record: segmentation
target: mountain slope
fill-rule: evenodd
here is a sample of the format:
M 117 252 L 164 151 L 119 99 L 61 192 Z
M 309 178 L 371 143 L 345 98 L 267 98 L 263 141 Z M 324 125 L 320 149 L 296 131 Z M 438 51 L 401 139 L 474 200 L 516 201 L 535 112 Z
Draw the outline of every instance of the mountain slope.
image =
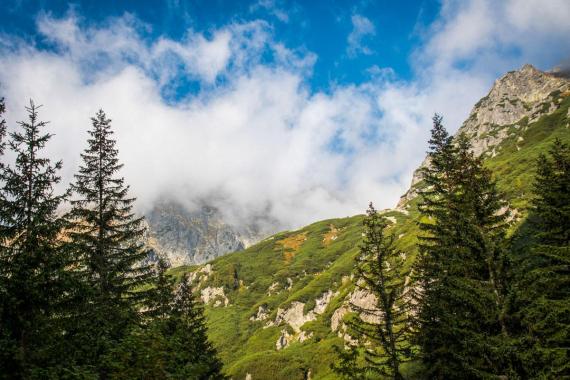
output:
M 181 267 L 171 270 L 177 276 L 191 271 L 194 286 L 205 301 L 211 339 L 219 350 L 227 372 L 235 379 L 245 379 L 249 373 L 251 379 L 332 379 L 337 377 L 329 370 L 334 358 L 332 346 L 350 338 L 343 333 L 343 317 L 350 313 L 348 300 L 363 306 L 371 303 L 370 295 L 354 289 L 351 274 L 361 235 L 362 216 L 317 222 L 299 230 L 279 233 L 243 251 L 217 258 L 205 266 Z M 541 152 L 545 152 L 557 136 L 570 144 L 570 80 L 539 71 L 528 65 L 497 80 L 488 95 L 476 104 L 468 119 L 459 130 L 470 138 L 477 153 L 484 155 L 486 165 L 493 170 L 500 190 L 504 192 L 518 224 L 524 220 L 536 159 Z M 406 254 L 407 262 L 411 264 L 416 254 L 417 228 L 417 190 L 424 184 L 417 170 L 411 187 L 401 199 L 396 209 L 382 212 L 390 222 L 390 230 L 398 237 L 397 244 Z
M 160 256 L 166 258 L 173 267 L 192 264 L 202 264 L 231 252 L 239 251 L 268 235 L 254 225 L 237 228 L 227 223 L 221 213 L 215 208 L 204 204 L 194 210 L 189 210 L 182 204 L 171 199 L 163 198 L 155 203 L 152 209 L 146 213 L 145 218 L 148 228 L 148 234 L 146 243 L 153 252 L 150 259 L 155 260 Z

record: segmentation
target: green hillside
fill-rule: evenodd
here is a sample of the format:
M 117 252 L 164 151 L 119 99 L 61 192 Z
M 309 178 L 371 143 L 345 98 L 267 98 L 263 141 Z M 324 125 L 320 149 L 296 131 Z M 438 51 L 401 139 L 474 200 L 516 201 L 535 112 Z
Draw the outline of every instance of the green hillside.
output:
M 172 270 L 173 275 L 180 276 L 186 272 L 194 272 L 194 284 L 198 292 L 210 295 L 206 307 L 210 338 L 219 351 L 227 373 L 235 379 L 245 379 L 248 373 L 255 379 L 306 379 L 331 379 L 336 378 L 329 368 L 334 358 L 332 347 L 343 344 L 339 325 L 334 332 L 330 326 L 334 314 L 355 290 L 350 278 L 361 237 L 362 215 L 352 217 L 321 221 L 295 231 L 281 232 L 243 251 L 218 258 L 206 266 L 179 267 Z M 570 144 L 570 93 L 551 93 L 544 104 L 545 114 L 529 124 L 527 116 L 515 124 L 499 127 L 507 131 L 506 136 L 494 149 L 494 154 L 487 153 L 486 165 L 494 172 L 499 188 L 505 195 L 515 216 L 514 230 L 524 219 L 529 198 L 536 159 L 541 152 L 546 152 L 556 137 Z M 383 215 L 391 222 L 390 230 L 398 238 L 397 243 L 410 264 L 415 257 L 418 228 L 417 199 L 411 199 L 403 209 L 383 211 Z M 290 343 L 278 350 L 277 343 L 283 335 Z M 297 330 L 283 320 L 296 318 Z M 421 181 L 414 186 L 422 187 Z
M 314 378 L 334 378 L 329 369 L 333 357 L 332 346 L 343 342 L 330 327 L 332 314 L 341 304 L 353 287 L 350 277 L 361 236 L 362 216 L 321 221 L 298 230 L 279 233 L 243 251 L 222 257 L 212 262 L 213 273 L 208 276 L 204 274 L 200 287 L 222 287 L 230 305 L 226 307 L 207 305 L 207 313 L 210 329 L 210 337 L 219 350 L 229 373 L 236 378 L 245 378 L 247 373 L 256 373 L 255 378 L 303 379 L 304 373 L 310 368 Z M 285 309 L 295 301 L 304 303 L 304 312 L 307 313 L 315 307 L 315 300 L 330 289 L 335 292 L 325 311 L 314 320 L 303 325 L 302 330 L 312 334 L 308 341 L 293 343 L 280 351 L 276 350 L 276 343 L 283 329 L 288 328 L 290 334 L 295 332 L 284 325 L 265 327 L 268 321 L 275 320 L 278 308 Z M 414 252 L 416 228 L 412 218 L 399 211 L 388 211 L 383 214 L 393 219 L 391 231 L 399 237 L 400 247 L 407 252 Z M 269 310 L 269 317 L 263 321 L 250 321 L 262 305 Z M 172 270 L 176 276 L 198 268 L 180 267 Z M 275 291 L 269 295 L 268 291 L 273 284 Z

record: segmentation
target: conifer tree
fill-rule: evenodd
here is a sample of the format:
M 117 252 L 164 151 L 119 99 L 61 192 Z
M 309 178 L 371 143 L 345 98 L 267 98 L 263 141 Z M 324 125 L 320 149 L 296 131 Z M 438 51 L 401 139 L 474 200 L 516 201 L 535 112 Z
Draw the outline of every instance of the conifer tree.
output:
M 113 345 L 122 338 L 132 324 L 140 322 L 141 314 L 140 309 L 147 294 L 140 289 L 150 281 L 152 273 L 149 266 L 141 264 L 148 253 L 143 249 L 143 235 L 145 231 L 140 218 L 135 217 L 132 210 L 135 199 L 128 197 L 129 187 L 125 185 L 124 178 L 117 176 L 122 166 L 118 159 L 118 152 L 111 127 L 111 121 L 101 109 L 92 119 L 92 128 L 89 132 L 88 146 L 81 155 L 83 163 L 75 177 L 75 181 L 71 186 L 74 196 L 71 201 L 72 207 L 68 217 L 73 221 L 69 247 L 77 261 L 77 266 L 82 274 L 84 286 L 86 291 L 82 313 L 89 326 L 81 327 L 78 336 L 87 343 L 84 347 L 86 351 L 79 354 L 89 362 L 94 363 Z
M 530 378 L 570 378 L 570 213 L 570 147 L 557 139 L 550 149 L 549 156 L 541 155 L 538 159 L 530 217 L 531 229 L 534 236 L 534 245 L 525 252 L 518 268 L 518 277 L 515 296 L 520 307 L 518 311 L 523 329 L 523 348 L 519 351 L 525 371 L 523 376 Z
M 175 299 L 171 316 L 167 322 L 164 332 L 167 337 L 171 354 L 171 367 L 170 371 L 175 379 L 223 379 L 227 378 L 222 374 L 222 364 L 217 355 L 217 351 L 208 340 L 206 323 L 202 307 L 193 294 L 189 276 L 185 274 L 176 291 Z
M 154 286 L 147 296 L 148 298 L 146 302 L 148 307 L 147 316 L 155 320 L 165 321 L 169 317 L 172 311 L 174 299 L 174 278 L 167 273 L 169 266 L 166 260 L 161 257 L 156 264 L 154 270 L 155 274 L 153 284 Z
M 418 314 L 419 332 L 417 336 L 429 378 L 476 378 L 506 374 L 505 361 L 498 353 L 503 351 L 494 344 L 507 335 L 505 308 L 505 297 L 507 290 L 505 282 L 505 255 L 504 240 L 507 214 L 503 211 L 505 206 L 498 193 L 489 171 L 483 167 L 481 159 L 473 156 L 467 139 L 461 135 L 455 141 L 447 133 L 441 122 L 441 117 L 435 115 L 428 156 L 430 164 L 423 171 L 424 188 L 420 208 L 422 215 L 420 227 L 424 234 L 420 238 L 420 253 L 415 266 L 419 291 Z
M 406 280 L 409 273 L 405 265 L 403 253 L 394 247 L 395 236 L 386 234 L 387 222 L 374 208 L 371 202 L 364 220 L 364 238 L 356 264 L 356 287 L 375 295 L 376 303 L 373 309 L 367 309 L 354 304 L 350 307 L 357 312 L 359 317 L 349 323 L 349 334 L 360 342 L 360 347 L 351 347 L 352 352 L 340 355 L 349 365 L 341 366 L 337 372 L 352 379 L 359 370 L 353 361 L 358 360 L 358 353 L 362 351 L 364 358 L 364 367 L 360 368 L 363 379 L 367 376 L 386 376 L 395 380 L 403 379 L 400 366 L 411 358 L 412 350 L 410 343 L 411 332 L 410 297 L 406 290 Z M 379 320 L 371 323 L 368 317 Z
M 7 130 L 6 122 L 3 116 L 5 112 L 6 111 L 4 98 L 0 98 L 0 159 L 3 157 L 6 144 L 5 140 L 6 136 Z M 1 160 L 0 163 L 0 169 L 3 165 L 3 163 Z
M 158 315 L 143 328 L 135 326 L 121 343 L 110 351 L 105 360 L 111 378 L 118 379 L 144 378 L 147 376 L 154 379 L 205 380 L 226 379 L 221 370 L 223 365 L 217 357 L 217 353 L 207 338 L 207 332 L 202 307 L 193 296 L 188 276 L 184 276 L 176 291 L 168 314 Z
M 2 206 L 0 212 L 0 222 L 2 246 L 0 262 L 3 297 L 0 302 L 2 338 L 0 373 L 7 375 L 11 378 L 19 378 L 55 364 L 61 358 L 57 357 L 63 334 L 59 318 L 62 314 L 63 297 L 68 291 L 65 268 L 69 263 L 61 248 L 60 234 L 65 226 L 64 220 L 55 213 L 67 194 L 56 195 L 54 187 L 60 180 L 58 173 L 62 166 L 61 161 L 53 163 L 41 153 L 53 135 L 42 132 L 47 123 L 38 119 L 38 107 L 31 101 L 27 109 L 29 120 L 20 122 L 20 129 L 10 134 L 9 148 L 16 154 L 15 166 L 4 165 L 1 170 L 2 194 Z
M 9 278 L 9 272 L 6 263 L 9 254 L 7 244 L 8 242 L 5 235 L 6 231 L 4 227 L 3 218 L 0 222 L 0 300 L 8 300 L 7 285 Z M 0 348 L 0 371 L 5 368 L 6 364 L 12 361 L 12 353 L 7 349 L 13 346 L 13 341 L 10 336 L 10 332 L 6 329 L 4 324 L 0 324 Z M 0 180 L 4 175 L 4 152 L 6 144 L 5 140 L 6 136 L 6 122 L 3 116 L 5 112 L 5 107 L 4 98 L 0 98 Z M 5 315 L 3 310 L 8 306 L 5 302 L 0 301 L 0 319 L 5 322 Z M 5 198 L 3 188 L 0 192 L 0 209 L 4 208 L 3 203 Z

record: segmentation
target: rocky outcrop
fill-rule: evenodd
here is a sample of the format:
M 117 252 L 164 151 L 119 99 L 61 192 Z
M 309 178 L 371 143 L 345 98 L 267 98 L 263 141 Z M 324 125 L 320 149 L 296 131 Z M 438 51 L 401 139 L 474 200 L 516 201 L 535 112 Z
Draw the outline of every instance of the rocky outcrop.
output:
M 267 291 L 267 295 L 270 296 L 273 294 L 274 294 L 278 293 L 278 289 L 280 285 L 278 282 L 273 282 L 270 286 Z
M 541 116 L 554 112 L 558 107 L 556 98 L 559 94 L 570 95 L 570 78 L 554 73 L 543 72 L 530 65 L 524 65 L 521 69 L 507 73 L 502 77 L 496 80 L 489 93 L 474 106 L 468 118 L 459 129 L 457 134 L 464 133 L 469 139 L 472 145 L 473 152 L 477 155 L 486 154 L 490 156 L 496 156 L 500 143 L 509 137 L 511 125 L 514 129 L 525 128 L 527 124 L 537 121 Z M 414 173 L 410 188 L 400 199 L 396 208 L 404 209 L 409 201 L 417 196 L 417 185 L 422 179 L 421 173 L 423 168 L 429 165 L 429 161 L 427 157 Z
M 480 100 L 473 109 L 468 117 L 457 133 L 466 133 L 473 145 L 473 150 L 476 156 L 490 151 L 508 136 L 507 130 L 502 127 L 519 123 L 523 118 L 527 117 L 529 122 L 535 121 L 543 115 L 551 113 L 557 108 L 552 94 L 564 92 L 570 90 L 570 79 L 543 72 L 530 65 L 525 65 L 520 70 L 510 72 L 496 80 L 488 95 Z
M 287 330 L 283 329 L 276 343 L 276 350 L 280 350 L 288 346 L 292 340 L 293 339 L 293 335 L 289 334 Z
M 356 288 L 353 292 L 348 295 L 343 305 L 334 311 L 331 317 L 330 326 L 332 332 L 337 332 L 338 336 L 344 339 L 346 343 L 351 345 L 357 342 L 348 334 L 346 325 L 343 321 L 344 317 L 349 313 L 356 312 L 360 314 L 360 318 L 365 322 L 377 324 L 381 321 L 382 316 L 380 311 L 376 307 L 378 300 L 374 294 L 364 289 Z
M 208 280 L 213 271 L 212 268 L 212 264 L 208 264 L 198 270 L 189 273 L 189 279 L 191 284 L 195 284 L 194 287 L 198 286 L 199 284 L 204 282 Z M 194 283 L 198 283 L 197 285 Z
M 287 329 L 283 329 L 276 343 L 276 350 L 280 350 L 285 348 L 294 342 L 305 342 L 313 336 L 312 332 L 303 331 L 294 334 L 290 334 Z
M 314 312 L 317 314 L 323 314 L 334 295 L 335 294 L 331 291 L 333 290 L 328 290 L 315 300 L 315 305 Z
M 345 315 L 350 312 L 350 308 L 347 306 L 342 306 L 337 309 L 334 312 L 331 318 L 331 329 L 333 332 L 338 330 L 341 325 L 342 322 Z
M 223 287 L 207 287 L 201 290 L 201 297 L 202 301 L 206 304 L 213 302 L 214 307 L 224 306 L 228 306 L 230 300 L 226 296 Z
M 269 309 L 264 305 L 262 305 L 258 307 L 258 310 L 256 314 L 251 317 L 250 316 L 250 321 L 263 321 L 269 318 Z
M 200 264 L 208 261 L 227 253 L 243 249 L 245 246 L 237 232 L 230 226 L 225 223 L 217 210 L 207 206 L 203 206 L 193 211 L 188 211 L 186 207 L 176 202 L 170 201 L 159 201 L 146 216 L 149 229 L 148 245 L 159 254 L 167 258 L 173 267 L 181 265 Z
M 277 350 L 281 350 L 293 342 L 303 342 L 309 339 L 313 336 L 312 332 L 301 330 L 302 326 L 307 322 L 316 320 L 318 315 L 323 314 L 331 300 L 336 295 L 330 289 L 320 295 L 315 301 L 315 307 L 307 313 L 304 312 L 305 307 L 305 303 L 294 301 L 287 309 L 278 308 L 275 320 L 267 323 L 265 327 L 279 326 L 285 324 L 289 325 L 294 333 L 290 333 L 287 328 L 283 329 L 276 343 Z M 258 320 L 267 315 L 268 311 L 260 306 L 257 315 L 250 318 L 251 321 Z
M 313 310 L 304 315 L 304 309 L 305 303 L 295 301 L 286 309 L 278 308 L 276 317 L 274 321 L 269 323 L 271 324 L 269 325 L 278 326 L 286 322 L 296 333 L 301 333 L 301 327 L 307 322 L 315 320 L 317 318 Z

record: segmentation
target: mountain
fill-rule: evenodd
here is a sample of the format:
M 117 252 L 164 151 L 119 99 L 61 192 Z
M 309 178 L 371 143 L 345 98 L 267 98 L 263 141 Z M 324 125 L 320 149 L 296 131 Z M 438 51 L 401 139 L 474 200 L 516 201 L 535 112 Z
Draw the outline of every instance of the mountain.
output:
M 570 79 L 555 73 L 545 73 L 528 64 L 517 71 L 512 71 L 496 80 L 488 95 L 484 97 L 474 106 L 468 118 L 459 129 L 457 133 L 464 133 L 470 140 L 475 154 L 490 158 L 487 163 L 498 168 L 493 163 L 498 162 L 500 157 L 512 158 L 510 154 L 513 147 L 519 152 L 526 144 L 524 139 L 528 131 L 532 126 L 531 143 L 536 143 L 542 137 L 533 135 L 548 133 L 550 127 L 536 124 L 542 116 L 549 115 L 561 108 L 561 104 L 570 94 Z M 421 167 L 428 164 L 427 158 L 414 173 L 410 189 L 403 195 L 397 207 L 402 207 L 417 195 L 417 190 L 421 180 Z M 502 186 L 506 190 L 511 190 L 506 186 Z M 524 156 L 524 152 L 516 156 Z M 518 177 L 521 173 L 514 175 Z
M 242 251 L 219 257 L 205 265 L 175 267 L 171 273 L 177 277 L 190 272 L 194 288 L 205 302 L 210 338 L 219 351 L 227 372 L 234 379 L 336 379 L 329 367 L 334 359 L 333 347 L 351 339 L 345 333 L 344 318 L 351 313 L 349 302 L 365 307 L 373 302 L 373 296 L 354 287 L 352 273 L 354 260 L 361 240 L 363 216 L 321 221 L 295 231 L 285 231 L 269 237 Z M 556 73 L 541 72 L 528 64 L 519 70 L 508 73 L 496 81 L 488 95 L 479 101 L 458 131 L 471 139 L 475 152 L 485 157 L 485 165 L 491 169 L 515 216 L 514 231 L 525 218 L 536 159 L 541 152 L 546 152 L 556 137 L 570 144 L 570 80 Z M 424 184 L 417 170 L 411 186 L 394 209 L 382 211 L 390 223 L 390 230 L 397 238 L 397 245 L 404 253 L 409 264 L 415 259 L 418 229 L 417 192 Z M 413 372 L 413 364 L 404 369 Z M 427 160 L 421 165 L 429 165 Z
M 260 240 L 265 235 L 262 231 L 254 226 L 239 229 L 225 222 L 220 212 L 215 208 L 204 204 L 193 210 L 189 209 L 179 202 L 169 199 L 161 199 L 153 205 L 153 207 L 145 216 L 148 229 L 147 244 L 152 250 L 150 261 L 156 260 L 159 256 L 167 259 L 173 267 L 182 265 L 201 264 L 228 253 L 242 250 L 246 247 Z

